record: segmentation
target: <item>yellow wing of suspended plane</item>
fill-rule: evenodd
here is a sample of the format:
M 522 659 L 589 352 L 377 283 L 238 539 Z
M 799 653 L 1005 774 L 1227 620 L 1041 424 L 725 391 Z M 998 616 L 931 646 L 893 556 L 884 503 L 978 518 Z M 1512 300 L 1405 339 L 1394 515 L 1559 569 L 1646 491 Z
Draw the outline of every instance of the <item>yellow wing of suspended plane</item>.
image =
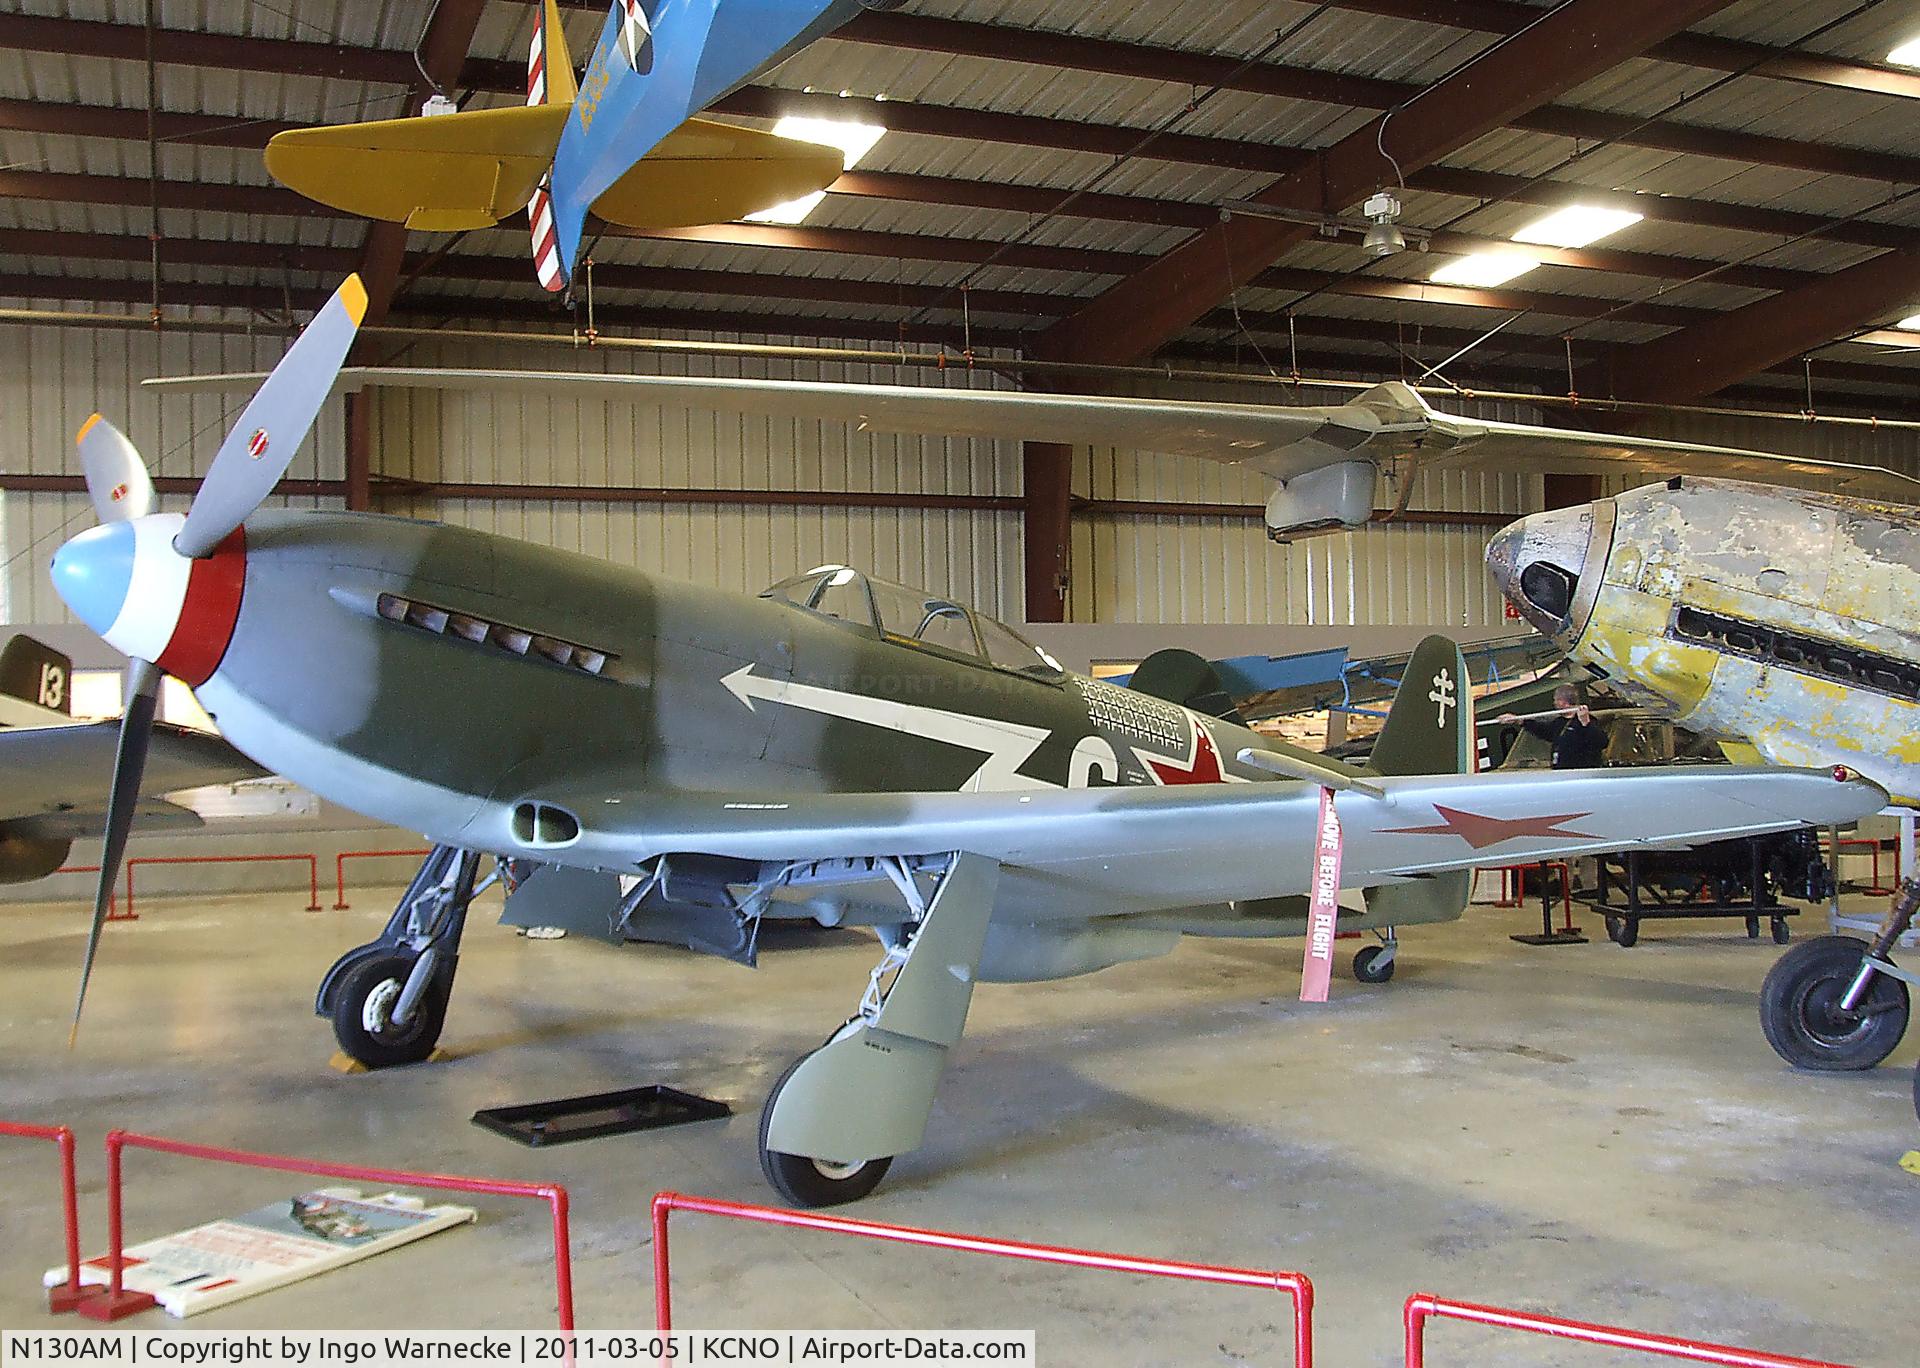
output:
M 420 231 L 449 232 L 491 227 L 527 206 L 549 168 L 571 106 L 547 104 L 287 131 L 275 136 L 266 152 L 266 166 L 277 181 L 318 202 L 368 218 L 399 223 Z M 725 222 L 822 190 L 841 174 L 842 160 L 837 149 L 709 120 L 691 119 L 670 134 L 594 203 L 592 212 L 608 222 L 634 228 L 661 228 Z
M 425 231 L 461 231 L 490 227 L 525 207 L 533 221 L 537 272 L 550 289 L 565 288 L 578 231 L 570 215 L 590 211 L 610 222 L 633 228 L 680 227 L 735 219 L 823 190 L 842 173 L 842 154 L 834 148 L 684 115 L 705 104 L 700 61 L 671 62 L 642 51 L 651 82 L 641 82 L 615 5 L 588 69 L 588 98 L 582 100 L 554 0 L 544 0 L 530 49 L 527 105 L 285 131 L 271 139 L 264 160 L 274 179 L 311 199 L 348 212 Z M 577 140 L 583 178 L 607 187 L 588 200 L 570 178 L 554 183 L 555 159 L 569 135 Z M 704 32 L 685 41 L 701 58 L 759 59 L 723 41 L 710 53 Z M 621 102 L 649 101 L 639 112 L 654 123 L 643 132 L 607 115 Z M 664 47 L 670 35 L 663 31 L 650 46 Z M 669 78 L 684 68 L 689 79 L 677 84 Z M 623 161 L 628 146 L 645 155 Z

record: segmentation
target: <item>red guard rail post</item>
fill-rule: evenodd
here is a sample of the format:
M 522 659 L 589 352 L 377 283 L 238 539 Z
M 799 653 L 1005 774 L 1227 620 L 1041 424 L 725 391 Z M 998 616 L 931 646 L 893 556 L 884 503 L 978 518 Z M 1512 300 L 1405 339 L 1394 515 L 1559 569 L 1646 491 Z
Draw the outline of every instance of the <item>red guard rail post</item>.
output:
M 50 1312 L 61 1313 L 75 1310 L 86 1295 L 80 1280 L 80 1245 L 75 1162 L 75 1141 L 73 1131 L 65 1126 L 46 1126 L 0 1120 L 0 1135 L 50 1141 L 56 1145 L 60 1158 L 65 1248 L 68 1276 L 67 1283 L 48 1290 L 48 1304 Z
M 110 889 L 109 894 L 107 921 L 123 921 L 136 920 L 137 916 L 130 907 L 124 914 L 116 910 L 117 895 Z M 56 875 L 62 874 L 85 873 L 98 874 L 101 867 L 97 865 L 63 866 L 52 872 Z
M 1847 1368 L 1827 1361 L 1780 1355 L 1708 1342 L 1688 1340 L 1542 1314 L 1449 1300 L 1427 1293 L 1414 1293 L 1405 1304 L 1405 1368 L 1424 1368 L 1424 1330 L 1428 1319 L 1443 1318 L 1694 1362 L 1741 1368 Z
M 147 1294 L 126 1292 L 122 1285 L 124 1261 L 122 1154 L 127 1147 L 207 1161 L 303 1175 L 354 1180 L 398 1187 L 414 1187 L 542 1201 L 551 1209 L 558 1321 L 561 1332 L 570 1333 L 575 1329 L 567 1188 L 560 1185 L 409 1171 L 345 1164 L 203 1145 L 114 1129 L 106 1135 L 109 1281 L 105 1294 L 91 1297 L 80 1305 L 81 1314 L 100 1321 L 114 1321 L 155 1304 Z
M 772 1225 L 1033 1262 L 1066 1265 L 1159 1278 L 1250 1287 L 1288 1293 L 1294 1311 L 1294 1362 L 1297 1368 L 1311 1368 L 1313 1361 L 1313 1289 L 1310 1279 L 1302 1273 L 1181 1262 L 834 1217 L 815 1212 L 766 1207 L 662 1191 L 652 1202 L 653 1250 L 657 1331 L 672 1331 L 668 1220 L 674 1210 Z
M 254 863 L 271 862 L 304 862 L 309 865 L 310 885 L 310 901 L 305 911 L 320 911 L 317 857 L 312 854 L 278 853 L 262 854 L 176 856 L 144 856 L 126 860 L 126 875 L 128 919 L 135 919 L 135 902 L 134 879 L 136 868 L 141 866 Z
M 424 858 L 431 853 L 430 849 L 410 849 L 406 850 L 355 850 L 339 852 L 336 857 L 336 880 L 337 896 L 333 910 L 347 910 L 351 906 L 346 900 L 345 865 L 349 859 L 416 857 Z
M 1880 877 L 1880 855 L 1883 847 L 1880 840 L 1868 838 L 1847 838 L 1830 841 L 1833 864 L 1832 875 L 1837 883 L 1839 876 L 1839 859 L 1842 852 L 1850 848 L 1856 849 L 1865 848 L 1870 855 L 1872 866 L 1872 883 L 1859 889 L 1860 893 L 1873 896 L 1889 896 L 1898 891 L 1897 886 L 1900 881 L 1900 857 L 1897 843 L 1892 853 L 1893 860 L 1894 886 L 1882 885 Z

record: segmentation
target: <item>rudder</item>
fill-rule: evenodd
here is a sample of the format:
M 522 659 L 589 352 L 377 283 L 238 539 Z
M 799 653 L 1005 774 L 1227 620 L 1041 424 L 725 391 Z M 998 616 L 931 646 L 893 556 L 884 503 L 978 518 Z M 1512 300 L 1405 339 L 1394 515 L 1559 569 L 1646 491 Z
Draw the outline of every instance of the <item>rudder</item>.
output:
M 1463 654 L 1453 639 L 1437 634 L 1425 638 L 1412 653 L 1366 769 L 1381 776 L 1474 772 L 1477 763 L 1475 718 L 1469 678 Z M 1460 870 L 1365 890 L 1369 911 L 1393 925 L 1409 925 L 1459 919 L 1471 898 L 1472 870 Z

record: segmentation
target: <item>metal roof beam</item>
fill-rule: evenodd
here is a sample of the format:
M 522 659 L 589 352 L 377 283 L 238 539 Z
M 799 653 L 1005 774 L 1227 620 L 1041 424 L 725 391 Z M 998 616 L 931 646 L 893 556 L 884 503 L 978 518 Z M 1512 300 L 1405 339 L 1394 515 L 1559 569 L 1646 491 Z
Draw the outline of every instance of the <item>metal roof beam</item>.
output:
M 1391 131 L 1390 149 L 1403 171 L 1429 165 L 1527 110 L 1638 53 L 1650 44 L 1723 7 L 1727 0 L 1567 0 L 1528 28 L 1488 50 L 1393 114 L 1364 126 L 1316 156 L 1304 159 L 1254 198 L 1265 203 L 1314 212 L 1341 212 L 1391 176 L 1376 141 Z M 1240 215 L 1189 240 L 1047 332 L 1040 345 L 1048 355 L 1079 360 L 1130 361 L 1150 354 L 1292 247 L 1312 236 L 1313 228 Z
M 1920 183 L 1920 156 L 1754 135 L 1664 120 L 1645 122 L 1605 112 L 1557 106 L 1517 111 L 1488 125 L 1489 131 L 1503 123 L 1553 135 L 1593 140 L 1618 136 L 1625 144 L 1859 178 Z M 901 132 L 1117 155 L 1137 144 L 1146 129 L 899 101 L 845 100 L 837 96 L 756 86 L 731 93 L 711 107 L 717 112 L 759 117 L 856 110 L 861 118 Z M 410 53 L 176 30 L 163 32 L 157 49 L 161 63 L 408 84 L 416 78 Z M 144 61 L 144 30 L 134 25 L 16 15 L 0 17 L 0 48 L 62 51 L 77 55 Z M 1232 139 L 1169 133 L 1140 154 L 1162 160 L 1283 174 L 1286 148 Z M 1388 82 L 1363 87 L 1327 73 L 1274 66 L 1284 89 L 1260 91 L 1365 108 L 1401 106 L 1422 88 Z M 463 83 L 477 90 L 517 94 L 524 90 L 524 70 L 511 60 L 469 59 L 461 72 Z M 978 25 L 1005 36 L 994 41 L 1021 60 L 1053 66 L 1071 65 L 1052 59 L 1054 34 L 1039 42 L 1030 30 Z M 1156 59 L 1178 59 L 1181 70 L 1197 56 L 1170 49 L 1142 48 Z M 1241 75 L 1234 83 L 1272 80 Z
M 1637 347 L 1617 358 L 1610 375 L 1612 393 L 1622 398 L 1658 402 L 1680 402 L 1705 397 L 1762 370 L 1790 360 L 1867 325 L 1910 311 L 1920 296 L 1920 248 L 1890 252 L 1731 312 L 1721 313 Z
M 1812 54 L 1708 34 L 1681 31 L 1648 49 L 1645 56 L 1663 61 L 1723 72 L 1744 72 L 1776 79 L 1920 99 L 1920 73 L 1877 63 L 1820 54 Z M 1375 15 L 1416 20 L 1442 26 L 1502 34 L 1513 33 L 1537 16 L 1538 10 L 1517 0 L 1331 0 L 1337 8 Z

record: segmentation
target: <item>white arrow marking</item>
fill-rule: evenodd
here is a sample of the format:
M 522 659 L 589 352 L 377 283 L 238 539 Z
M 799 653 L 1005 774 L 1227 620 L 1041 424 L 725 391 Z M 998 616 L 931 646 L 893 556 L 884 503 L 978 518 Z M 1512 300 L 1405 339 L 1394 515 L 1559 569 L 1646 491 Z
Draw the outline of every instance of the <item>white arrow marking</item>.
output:
M 925 737 L 983 754 L 987 757 L 963 787 L 966 791 L 998 791 L 1054 788 L 1058 786 L 1022 773 L 1020 769 L 1052 734 L 1048 729 L 792 682 L 757 677 L 751 664 L 723 677 L 722 684 L 752 711 L 757 699 L 860 722 L 908 735 Z

